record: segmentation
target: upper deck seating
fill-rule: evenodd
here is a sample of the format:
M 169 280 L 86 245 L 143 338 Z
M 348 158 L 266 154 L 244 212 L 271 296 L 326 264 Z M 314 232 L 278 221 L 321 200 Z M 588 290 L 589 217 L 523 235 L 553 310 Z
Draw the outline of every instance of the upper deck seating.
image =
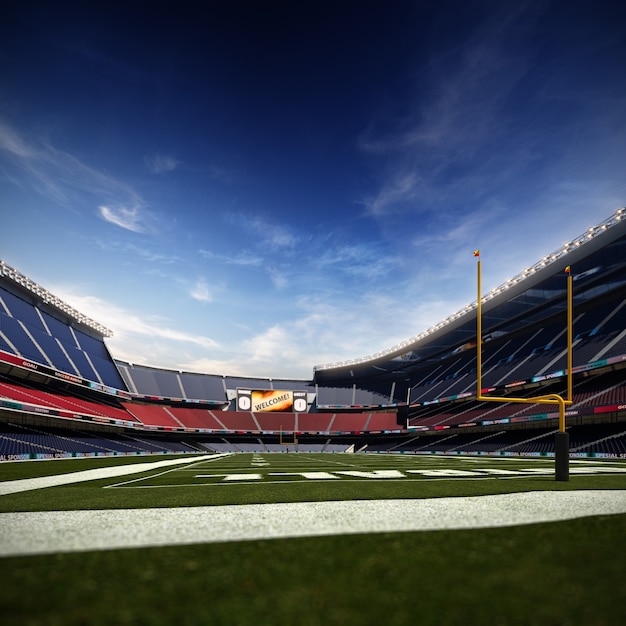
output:
M 0 349 L 55 369 L 118 389 L 125 389 L 124 384 L 107 350 L 103 340 L 90 336 L 78 328 L 72 327 L 41 310 L 37 306 L 18 297 L 0 286 Z

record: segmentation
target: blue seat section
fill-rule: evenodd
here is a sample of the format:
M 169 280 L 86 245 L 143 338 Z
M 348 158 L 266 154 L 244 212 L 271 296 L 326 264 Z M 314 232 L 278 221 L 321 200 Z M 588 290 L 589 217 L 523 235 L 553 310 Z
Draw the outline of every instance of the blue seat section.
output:
M 180 398 L 183 394 L 177 377 L 178 373 L 170 370 L 159 370 L 154 368 L 139 366 L 133 366 L 129 368 L 130 374 L 133 384 L 130 388 L 136 389 L 137 393 L 144 395 L 150 395 L 163 397 Z
M 151 369 L 140 366 L 134 366 L 129 364 L 119 367 L 120 371 L 128 389 L 133 392 L 143 395 L 152 395 L 156 396 L 160 395 L 157 383 Z
M 99 382 L 99 380 L 94 370 L 87 359 L 84 352 L 74 345 L 64 344 L 64 347 L 69 357 L 76 366 L 80 374 L 80 376 L 88 380 Z
M 11 347 L 4 339 L 1 333 L 0 336 L 0 350 L 11 353 L 14 353 L 14 351 Z M 1 325 L 1 319 L 0 317 L 0 327 Z
M 74 334 L 83 351 L 88 354 L 90 359 L 104 384 L 119 389 L 125 389 L 124 383 L 110 355 L 106 346 L 103 341 L 90 336 L 79 329 L 73 328 Z
M 187 452 L 194 451 L 191 447 L 179 441 L 169 441 L 156 438 L 151 442 L 145 441 L 121 433 L 99 434 L 91 434 L 65 428 L 19 426 L 5 423 L 0 425 L 0 456 L 24 454 L 41 454 L 62 456 L 73 453 L 90 454 L 104 454 L 119 453 L 136 454 L 148 452 L 161 452 L 166 451 Z
M 41 330 L 45 330 L 40 317 L 33 305 L 19 298 L 13 294 L 3 289 L 0 289 L 0 296 L 14 318 L 21 320 L 27 326 Z
M 89 335 L 77 328 L 72 328 L 74 335 L 80 347 L 89 357 L 93 366 L 99 375 L 99 379 L 102 383 L 117 389 L 124 389 L 125 385 L 103 341 Z M 93 370 L 90 366 L 87 370 Z
M 224 385 L 224 379 L 220 376 L 191 373 L 181 373 L 180 378 L 187 399 L 200 400 L 200 399 L 223 402 L 226 402 L 226 393 Z
M 91 356 L 94 355 L 102 359 L 111 359 L 103 342 L 88 335 L 78 329 L 74 328 L 74 333 L 81 348 Z
M 104 384 L 117 389 L 127 389 L 120 374 L 111 358 L 106 359 L 90 354 L 90 358 L 95 368 L 98 372 L 103 383 Z
M 154 368 L 139 366 L 133 366 L 129 368 L 129 372 L 132 383 L 130 389 L 142 395 L 148 395 L 168 397 L 180 397 L 181 393 L 179 388 L 176 394 L 170 393 L 177 388 L 174 384 L 164 384 L 165 389 L 159 385 L 163 378 Z M 173 373 L 171 377 L 175 380 Z
M 6 338 L 0 337 L 0 349 L 10 352 L 22 357 L 95 382 L 100 382 L 117 389 L 126 389 L 125 385 L 102 339 L 92 336 L 77 328 L 73 328 L 45 311 L 37 311 L 33 305 L 0 287 L 0 297 L 4 306 L 0 306 L 0 329 Z M 6 314 L 6 308 L 11 312 L 12 316 Z
M 224 378 L 220 376 L 160 369 L 117 361 L 116 366 L 128 390 L 141 395 L 166 397 L 171 398 L 182 398 L 190 400 L 202 400 L 225 403 L 227 401 L 224 383 Z
M 378 393 L 371 391 L 357 388 L 355 391 L 355 405 L 379 405 L 390 404 L 391 402 L 390 398 Z
M 223 403 L 227 402 L 227 396 L 226 389 L 233 390 L 238 388 L 255 389 L 268 389 L 291 390 L 315 392 L 315 385 L 308 381 L 256 378 L 204 374 L 154 368 L 117 361 L 116 364 L 123 380 L 130 391 L 143 395 L 150 395 L 174 398 L 182 398 L 190 400 L 204 400 Z
M 319 405 L 331 405 L 350 406 L 356 403 L 353 401 L 354 393 L 352 387 L 326 387 L 321 386 L 318 388 L 317 403 Z
M 18 355 L 38 363 L 47 364 L 47 360 L 15 318 L 9 316 L 0 312 L 0 330 L 6 336 L 8 340 L 18 350 Z M 15 353 L 9 346 L 8 351 Z
M 58 320 L 45 312 L 41 313 L 49 330 L 52 335 L 65 343 L 76 345 L 76 342 L 68 325 Z
M 183 396 L 183 390 L 181 386 L 178 372 L 169 370 L 153 369 L 153 375 L 159 390 L 159 395 L 166 397 L 179 398 Z
M 44 332 L 33 329 L 29 329 L 34 339 L 41 348 L 52 363 L 54 368 L 60 371 L 76 374 L 79 374 L 72 365 L 58 343 L 55 338 Z

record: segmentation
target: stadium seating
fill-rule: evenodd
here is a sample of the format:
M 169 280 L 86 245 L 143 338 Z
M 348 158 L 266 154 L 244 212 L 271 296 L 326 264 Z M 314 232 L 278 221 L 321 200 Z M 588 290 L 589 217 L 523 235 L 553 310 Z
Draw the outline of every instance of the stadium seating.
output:
M 21 402 L 36 405 L 49 407 L 77 414 L 98 416 L 127 421 L 134 421 L 134 417 L 122 409 L 82 399 L 75 396 L 66 396 L 46 391 L 29 388 L 6 382 L 0 381 L 0 396 Z
M 274 413 L 270 412 L 264 413 L 259 412 L 255 414 L 256 420 L 259 425 L 261 431 L 271 431 L 275 432 L 282 431 L 296 431 L 296 415 L 293 413 Z
M 173 416 L 167 407 L 159 405 L 150 405 L 126 402 L 121 402 L 129 414 L 133 415 L 137 420 L 147 426 L 160 426 L 172 428 L 183 428 L 183 424 Z
M 169 411 L 184 427 L 189 428 L 220 430 L 225 430 L 224 425 L 218 421 L 214 415 L 209 410 L 200 408 L 169 407 Z
M 404 352 L 351 361 L 348 367 L 316 371 L 311 381 L 194 373 L 113 361 L 97 324 L 56 305 L 4 272 L 0 279 L 0 422 L 1 454 L 53 454 L 146 453 L 156 451 L 191 451 L 199 449 L 282 450 L 277 433 L 296 434 L 299 449 L 345 449 L 347 437 L 360 432 L 349 445 L 382 451 L 434 453 L 457 452 L 548 454 L 552 450 L 556 405 L 474 401 L 477 380 L 476 317 L 471 305 L 410 345 Z M 601 246 L 590 246 L 588 255 L 576 253 L 574 316 L 574 402 L 566 408 L 572 448 L 583 454 L 624 454 L 623 422 L 626 403 L 626 384 L 623 379 L 626 345 L 623 253 L 626 237 L 622 219 L 618 236 Z M 567 340 L 564 274 L 554 269 L 545 269 L 541 278 L 526 278 L 510 293 L 498 296 L 483 308 L 482 387 L 498 397 L 528 397 L 553 393 L 566 395 Z M 305 391 L 309 411 L 277 413 L 236 411 L 237 389 Z M 40 433 L 7 426 L 17 414 L 26 427 L 43 425 Z M 81 430 L 87 422 L 107 432 L 85 433 Z M 153 431 L 173 433 L 158 442 Z M 399 439 L 388 434 L 404 429 Z M 67 430 L 49 426 L 56 421 Z
M 118 389 L 124 389 L 124 384 L 102 339 L 95 339 L 79 329 L 63 323 L 33 304 L 20 298 L 0 285 L 0 349 L 55 369 Z

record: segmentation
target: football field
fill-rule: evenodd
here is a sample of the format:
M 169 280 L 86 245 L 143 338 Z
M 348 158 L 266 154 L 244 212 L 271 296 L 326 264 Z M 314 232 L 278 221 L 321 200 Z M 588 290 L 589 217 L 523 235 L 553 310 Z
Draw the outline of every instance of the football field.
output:
M 284 453 L 97 458 L 0 464 L 0 551 L 2 567 L 0 594 L 3 616 L 24 624 L 294 624 L 468 624 L 610 624 L 624 621 L 622 559 L 626 526 L 626 460 L 570 459 L 570 481 L 554 481 L 554 459 L 543 458 Z

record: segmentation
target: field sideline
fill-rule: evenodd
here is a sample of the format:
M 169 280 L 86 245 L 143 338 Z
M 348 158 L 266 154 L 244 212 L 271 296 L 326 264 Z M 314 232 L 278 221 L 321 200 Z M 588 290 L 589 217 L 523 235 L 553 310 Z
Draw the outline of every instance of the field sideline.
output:
M 621 548 L 626 527 L 626 460 L 570 460 L 570 482 L 555 482 L 553 459 L 337 454 L 247 454 L 197 457 L 118 457 L 0 464 L 0 554 L 4 555 L 0 591 L 4 615 L 31 624 L 115 623 L 362 624 L 405 624 L 419 618 L 419 624 L 497 623 L 502 624 L 605 624 L 622 622 L 626 617 L 621 599 L 626 591 L 621 572 Z M 505 580 L 522 588 L 530 603 L 500 589 Z M 179 596 L 186 599 L 184 613 L 174 610 Z M 430 590 L 415 607 L 417 590 Z M 558 603 L 556 589 L 567 595 L 567 602 Z

